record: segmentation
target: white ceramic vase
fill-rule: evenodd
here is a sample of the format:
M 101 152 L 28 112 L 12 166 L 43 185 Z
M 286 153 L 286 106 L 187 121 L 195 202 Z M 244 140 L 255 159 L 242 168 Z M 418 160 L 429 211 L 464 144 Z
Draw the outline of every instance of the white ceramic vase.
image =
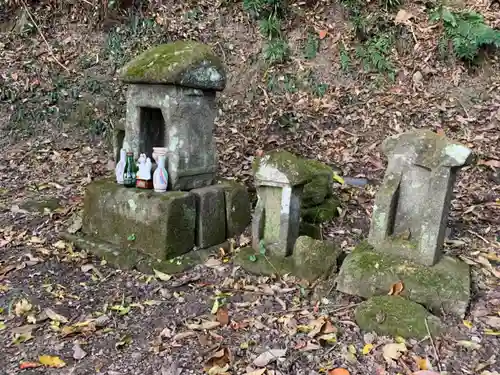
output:
M 168 173 L 166 167 L 165 168 L 166 162 L 166 148 L 162 147 L 154 147 L 153 150 L 153 157 L 157 163 L 157 167 L 153 174 L 153 187 L 156 192 L 166 192 L 168 185 Z
M 120 158 L 115 168 L 116 182 L 119 184 L 124 184 L 124 180 L 123 179 L 124 175 L 124 171 L 126 163 L 126 153 L 125 149 L 122 148 L 120 151 Z

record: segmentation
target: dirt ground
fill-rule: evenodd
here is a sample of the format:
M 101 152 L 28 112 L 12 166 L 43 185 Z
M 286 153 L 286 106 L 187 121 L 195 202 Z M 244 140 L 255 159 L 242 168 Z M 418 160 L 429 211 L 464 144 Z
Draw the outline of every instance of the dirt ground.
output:
M 410 374 L 426 369 L 448 374 L 494 374 L 500 371 L 498 352 L 500 329 L 500 69 L 497 53 L 475 70 L 458 63 L 435 60 L 436 32 L 416 5 L 406 6 L 415 16 L 410 25 L 418 44 L 409 55 L 395 53 L 396 81 L 379 83 L 377 76 L 355 69 L 346 73 L 339 68 L 338 45 L 349 45 L 349 26 L 338 5 L 324 1 L 300 13 L 305 25 L 290 21 L 286 28 L 293 59 L 284 65 L 267 69 L 259 58 L 263 42 L 255 24 L 242 11 L 239 2 L 228 7 L 201 2 L 185 5 L 163 3 L 152 17 L 160 29 L 148 29 L 138 17 L 103 20 L 97 28 L 90 12 L 86 19 L 78 11 L 45 6 L 4 18 L 0 41 L 0 251 L 0 373 L 11 374 L 204 374 L 334 374 L 335 368 L 347 368 L 351 374 Z M 464 322 L 445 315 L 444 321 L 449 330 L 445 335 L 419 341 L 387 338 L 361 332 L 354 322 L 353 311 L 360 299 L 333 293 L 330 299 L 310 301 L 310 285 L 290 277 L 272 278 L 250 276 L 232 264 L 231 255 L 216 254 L 206 263 L 180 275 L 157 277 L 113 268 L 59 238 L 59 234 L 73 224 L 72 218 L 81 208 L 85 184 L 113 173 L 113 164 L 108 140 L 111 128 L 124 117 L 124 89 L 115 72 L 128 58 L 158 42 L 191 37 L 211 44 L 228 66 L 228 88 L 220 95 L 216 134 L 221 175 L 244 181 L 252 188 L 250 161 L 257 150 L 284 149 L 333 165 L 344 176 L 369 180 L 363 187 L 342 186 L 337 189 L 343 204 L 342 215 L 324 227 L 324 234 L 347 252 L 366 236 L 374 196 L 386 163 L 379 144 L 387 136 L 415 128 L 435 130 L 474 149 L 476 161 L 460 173 L 448 225 L 446 252 L 459 257 L 471 265 L 473 298 Z M 270 88 L 270 76 L 282 83 L 289 73 L 299 77 L 310 70 L 329 89 L 321 98 L 301 89 L 280 91 Z M 329 31 L 313 61 L 300 58 L 300 49 L 309 28 Z M 490 20 L 500 19 L 499 5 L 471 4 Z M 31 32 L 18 34 L 10 27 L 24 15 L 31 23 Z M 325 342 L 313 330 L 320 326 L 335 338 Z M 49 366 L 32 368 L 42 354 L 49 356 Z M 394 344 L 403 344 L 404 351 L 394 354 Z M 236 238 L 235 250 L 248 238 Z M 181 16 L 197 10 L 194 17 Z

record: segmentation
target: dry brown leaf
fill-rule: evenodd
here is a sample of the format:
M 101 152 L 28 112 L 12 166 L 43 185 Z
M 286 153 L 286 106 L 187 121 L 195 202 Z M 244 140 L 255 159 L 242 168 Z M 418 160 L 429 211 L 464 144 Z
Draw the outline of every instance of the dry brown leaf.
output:
M 478 161 L 478 165 L 485 165 L 494 168 L 500 168 L 500 160 L 492 159 L 488 160 L 482 160 Z
M 220 326 L 221 324 L 217 321 L 204 321 L 200 324 L 197 324 L 193 323 L 185 325 L 190 329 L 193 330 L 208 330 L 216 328 Z
M 407 351 L 407 349 L 404 343 L 390 343 L 385 345 L 382 349 L 384 358 L 389 365 L 394 366 L 395 364 L 395 360 L 399 359 L 403 353 Z
M 491 327 L 496 329 L 500 329 L 500 317 L 498 316 L 487 316 L 483 318 L 483 319 L 485 323 L 486 324 Z
M 217 310 L 216 317 L 217 321 L 223 326 L 225 326 L 229 324 L 229 320 L 228 311 L 226 307 L 221 307 Z
M 44 312 L 49 319 L 53 321 L 56 321 L 62 323 L 68 323 L 69 320 L 65 317 L 55 312 L 51 309 L 50 308 L 46 308 L 45 310 L 44 308 Z
M 271 349 L 262 353 L 256 358 L 254 359 L 253 364 L 258 367 L 264 367 L 268 365 L 270 363 L 280 358 L 285 357 L 286 353 L 286 349 Z
M 210 369 L 218 368 L 224 370 L 224 372 L 212 372 L 215 374 L 220 374 L 226 372 L 229 368 L 231 361 L 231 354 L 228 348 L 224 347 L 219 348 L 211 354 L 205 363 L 205 370 L 210 372 Z M 214 371 L 216 370 L 211 370 Z
M 268 370 L 265 368 L 261 368 L 263 369 L 259 369 L 249 372 L 248 372 L 244 375 L 262 375 Z
M 396 15 L 395 18 L 395 23 L 398 24 L 409 24 L 411 18 L 414 18 L 414 15 L 403 9 L 400 9 Z
M 392 285 L 388 294 L 388 295 L 392 295 L 396 296 L 401 294 L 400 293 L 404 290 L 404 286 L 401 280 Z

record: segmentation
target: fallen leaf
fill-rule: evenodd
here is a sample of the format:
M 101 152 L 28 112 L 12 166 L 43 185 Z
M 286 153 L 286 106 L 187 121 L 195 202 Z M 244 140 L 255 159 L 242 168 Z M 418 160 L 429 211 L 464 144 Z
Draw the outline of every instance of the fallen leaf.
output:
M 416 357 L 416 361 L 417 365 L 420 370 L 428 370 L 432 367 L 431 366 L 429 359 L 427 358 Z
M 53 368 L 61 368 L 67 365 L 66 364 L 66 363 L 58 357 L 54 356 L 43 355 L 39 357 L 39 361 L 42 365 Z
M 265 368 L 261 368 L 263 369 L 259 369 L 249 372 L 248 372 L 244 375 L 262 375 L 268 370 Z
M 403 283 L 400 280 L 392 285 L 388 294 L 388 295 L 392 295 L 396 296 L 400 294 L 403 291 L 404 287 Z
M 223 326 L 224 326 L 228 325 L 229 321 L 228 311 L 227 308 L 223 307 L 218 309 L 216 315 L 217 321 Z
M 204 321 L 200 324 L 193 324 L 195 323 L 189 324 L 189 323 L 186 325 L 189 329 L 194 330 L 208 330 L 216 328 L 220 326 L 220 323 L 217 321 Z
M 489 160 L 482 160 L 478 161 L 478 165 L 485 165 L 494 168 L 500 168 L 500 160 L 491 159 Z
M 36 368 L 42 366 L 42 364 L 37 362 L 30 362 L 26 361 L 28 362 L 22 362 L 19 364 L 19 368 L 22 370 L 25 369 Z
M 410 19 L 414 17 L 413 14 L 412 14 L 405 10 L 404 9 L 400 9 L 396 15 L 395 18 L 395 23 L 398 24 L 408 24 Z
M 318 34 L 320 40 L 323 40 L 327 35 L 328 34 L 326 30 L 320 30 Z
M 365 355 L 369 354 L 373 348 L 373 344 L 369 343 L 367 344 L 365 344 L 362 350 L 362 354 Z
M 168 281 L 170 280 L 172 276 L 164 273 L 155 269 L 153 269 L 154 273 L 156 277 L 157 278 L 162 281 Z
M 74 343 L 73 348 L 73 358 L 77 360 L 80 360 L 84 358 L 87 354 L 81 347 L 78 341 Z
M 32 307 L 31 303 L 26 299 L 22 299 L 16 303 L 14 308 L 14 312 L 16 316 L 21 316 L 30 311 L 31 311 Z
M 79 231 L 82 227 L 82 216 L 80 215 L 75 215 L 73 218 L 71 225 L 67 228 L 67 231 L 71 234 L 73 234 Z
M 55 312 L 51 309 L 50 308 L 46 308 L 45 310 L 44 308 L 44 312 L 48 318 L 52 320 L 52 321 L 56 321 L 62 323 L 68 323 L 69 320 L 65 317 Z
M 205 363 L 205 370 L 209 372 L 209 374 L 211 369 L 213 374 L 221 374 L 226 373 L 229 367 L 231 360 L 231 355 L 229 349 L 225 347 L 222 348 L 219 348 L 210 355 L 208 359 Z M 223 369 L 225 372 L 214 372 L 217 371 L 221 371 L 218 369 Z
M 463 320 L 463 322 L 464 326 L 465 326 L 470 329 L 474 326 L 473 325 L 472 322 L 471 322 L 467 320 Z
M 475 342 L 471 341 L 463 340 L 459 340 L 461 341 L 457 341 L 457 344 L 461 346 L 469 349 L 476 350 L 481 348 L 481 345 Z
M 305 342 L 303 341 L 298 343 L 294 348 L 295 349 L 302 351 L 311 351 L 320 349 L 321 347 L 319 344 L 312 340 Z
M 58 249 L 62 250 L 66 249 L 67 243 L 61 240 L 57 241 L 56 243 L 52 244 L 52 246 Z
M 440 373 L 433 371 L 426 370 L 422 370 L 420 371 L 415 372 L 411 375 L 440 375 Z
M 350 373 L 347 369 L 343 368 L 334 368 L 336 369 L 328 370 L 327 374 L 330 375 L 350 375 Z
M 485 323 L 486 324 L 491 327 L 495 329 L 500 329 L 500 317 L 494 316 L 487 316 L 483 318 Z
M 399 359 L 403 353 L 407 351 L 407 349 L 404 343 L 390 343 L 385 345 L 384 345 L 383 349 L 382 347 L 383 356 L 386 361 L 389 365 L 394 366 L 395 364 L 395 360 Z
M 184 339 L 190 337 L 195 336 L 195 332 L 191 331 L 185 331 L 187 332 L 182 332 L 177 334 L 172 337 L 172 341 L 176 341 Z
M 270 363 L 280 358 L 285 357 L 287 349 L 271 349 L 262 353 L 256 358 L 254 359 L 253 364 L 258 367 L 264 367 L 268 365 Z

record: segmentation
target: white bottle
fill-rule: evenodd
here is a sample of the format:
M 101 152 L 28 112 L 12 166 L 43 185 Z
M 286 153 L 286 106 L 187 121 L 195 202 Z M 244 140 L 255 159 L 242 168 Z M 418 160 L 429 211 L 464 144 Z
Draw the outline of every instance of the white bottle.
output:
M 120 159 L 115 168 L 116 182 L 119 184 L 124 184 L 124 178 L 123 180 L 124 175 L 124 171 L 126 163 L 126 153 L 125 149 L 122 148 L 120 151 Z

